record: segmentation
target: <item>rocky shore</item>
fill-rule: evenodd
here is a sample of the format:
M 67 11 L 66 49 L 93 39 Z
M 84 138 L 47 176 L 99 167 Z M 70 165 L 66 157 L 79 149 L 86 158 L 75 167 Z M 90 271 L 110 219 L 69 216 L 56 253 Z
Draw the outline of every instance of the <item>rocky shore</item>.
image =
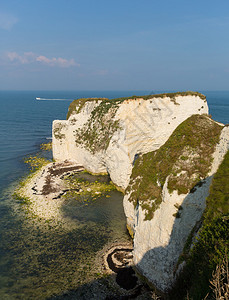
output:
M 66 220 L 66 216 L 62 216 L 61 207 L 68 196 L 77 195 L 90 194 L 90 196 L 97 197 L 104 191 L 104 186 L 100 183 L 88 185 L 74 180 L 74 185 L 71 178 L 78 177 L 84 170 L 83 166 L 67 161 L 59 163 L 52 162 L 47 164 L 34 173 L 28 176 L 20 185 L 16 191 L 17 197 L 24 200 L 27 204 L 23 207 L 31 217 L 40 221 L 41 224 L 47 224 L 52 227 L 59 228 L 66 230 L 72 230 L 75 224 L 71 224 L 70 220 Z M 98 299 L 99 296 L 102 299 L 152 299 L 153 292 L 148 289 L 137 276 L 133 268 L 132 254 L 133 246 L 131 241 L 117 240 L 112 242 L 108 241 L 106 245 L 98 252 L 94 260 L 93 272 L 99 276 L 94 280 L 78 287 L 73 291 L 66 291 L 60 298 L 64 296 L 67 300 L 76 297 L 80 299 Z M 54 296 L 49 299 L 59 299 L 59 296 Z M 107 191 L 110 188 L 106 187 Z
M 60 208 L 63 203 L 64 199 L 62 196 L 68 191 L 66 184 L 64 180 L 65 176 L 78 173 L 83 170 L 82 166 L 66 161 L 62 163 L 57 163 L 53 162 L 48 164 L 44 166 L 39 170 L 27 177 L 20 185 L 17 189 L 15 193 L 17 197 L 24 199 L 27 204 L 26 208 L 32 217 L 41 219 L 50 224 L 55 225 L 66 225 L 60 212 Z
M 52 134 L 53 142 L 53 156 L 56 161 L 72 160 L 81 164 L 89 171 L 98 174 L 107 172 L 115 185 L 125 193 L 123 204 L 128 229 L 134 240 L 133 261 L 139 273 L 157 289 L 164 293 L 169 293 L 174 286 L 180 273 L 184 270 L 187 255 L 184 259 L 183 251 L 189 254 L 197 233 L 200 228 L 212 179 L 228 150 L 229 144 L 229 127 L 215 121 L 208 114 L 208 107 L 206 97 L 200 93 L 187 91 L 182 92 L 114 99 L 77 99 L 70 104 L 66 120 L 54 120 Z

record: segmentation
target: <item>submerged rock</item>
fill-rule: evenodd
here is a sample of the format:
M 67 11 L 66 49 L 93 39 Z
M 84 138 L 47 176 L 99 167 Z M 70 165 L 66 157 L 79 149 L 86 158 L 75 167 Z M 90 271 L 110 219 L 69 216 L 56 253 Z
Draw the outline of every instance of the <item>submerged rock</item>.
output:
M 128 185 L 133 165 L 138 154 L 141 154 L 156 150 L 163 145 L 178 125 L 193 114 L 208 114 L 208 107 L 205 97 L 201 94 L 193 92 L 153 95 L 140 97 L 124 98 L 109 100 L 105 99 L 79 99 L 72 102 L 69 108 L 68 120 L 55 120 L 53 123 L 53 157 L 57 161 L 71 160 L 83 165 L 87 170 L 93 173 L 109 173 L 112 182 L 124 190 Z
M 209 193 L 209 188 L 213 177 L 229 148 L 229 128 L 219 124 L 205 116 L 195 115 L 183 122 L 173 133 L 165 144 L 158 150 L 141 156 L 134 167 L 129 185 L 124 198 L 124 206 L 128 227 L 132 230 L 134 237 L 133 261 L 138 271 L 142 274 L 161 291 L 166 292 L 172 287 L 180 271 L 184 265 L 183 261 L 180 257 L 189 237 L 191 246 L 192 240 L 201 225 L 200 221 L 206 206 L 206 199 Z
M 69 108 L 68 120 L 54 120 L 53 125 L 53 156 L 56 161 L 63 161 L 67 159 L 80 164 L 93 173 L 108 173 L 114 184 L 125 191 L 124 208 L 127 219 L 127 226 L 134 240 L 133 261 L 139 272 L 160 291 L 166 292 L 171 288 L 184 264 L 180 258 L 188 237 L 193 242 L 191 234 L 195 235 L 201 225 L 200 221 L 206 205 L 205 201 L 208 194 L 212 178 L 229 147 L 229 128 L 212 120 L 208 115 L 208 108 L 205 96 L 194 92 L 154 95 L 143 97 L 122 98 L 113 100 L 103 99 L 80 99 L 73 101 Z

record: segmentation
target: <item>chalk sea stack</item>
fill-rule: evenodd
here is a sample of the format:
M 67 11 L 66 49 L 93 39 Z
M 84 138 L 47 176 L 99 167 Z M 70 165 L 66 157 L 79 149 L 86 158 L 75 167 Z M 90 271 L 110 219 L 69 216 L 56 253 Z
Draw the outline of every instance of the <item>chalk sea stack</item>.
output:
M 208 106 L 205 96 L 196 92 L 173 93 L 113 99 L 112 100 L 95 98 L 74 100 L 70 105 L 67 120 L 54 120 L 53 125 L 53 157 L 58 162 L 67 160 L 81 165 L 87 170 L 95 174 L 108 173 L 113 183 L 125 194 L 123 204 L 127 220 L 127 227 L 134 240 L 133 260 L 136 270 L 160 291 L 166 293 L 173 287 L 179 274 L 187 261 L 181 257 L 189 239 L 189 251 L 202 224 L 202 217 L 206 208 L 206 200 L 212 180 L 229 148 L 229 127 L 215 121 L 208 115 Z

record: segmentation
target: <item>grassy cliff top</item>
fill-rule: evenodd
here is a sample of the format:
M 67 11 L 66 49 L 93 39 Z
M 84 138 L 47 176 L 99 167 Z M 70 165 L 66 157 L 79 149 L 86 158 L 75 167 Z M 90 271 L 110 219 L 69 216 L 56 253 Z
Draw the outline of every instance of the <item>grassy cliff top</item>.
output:
M 138 96 L 134 95 L 130 97 L 124 97 L 112 99 L 104 98 L 80 98 L 73 101 L 69 106 L 68 112 L 67 115 L 67 120 L 72 114 L 73 113 L 79 113 L 82 108 L 86 102 L 93 101 L 97 101 L 95 102 L 101 101 L 105 103 L 108 102 L 113 104 L 116 105 L 123 102 L 123 101 L 131 99 L 141 99 L 146 100 L 156 98 L 164 98 L 168 97 L 172 99 L 173 101 L 178 96 L 197 96 L 201 98 L 202 100 L 206 100 L 206 96 L 198 92 L 188 91 L 184 92 L 165 93 L 149 95 L 142 96 Z
M 162 190 L 167 177 L 169 176 L 168 183 L 168 189 L 170 192 L 177 190 L 178 194 L 184 194 L 195 191 L 195 185 L 202 184 L 202 180 L 206 177 L 211 168 L 212 158 L 216 145 L 219 141 L 220 134 L 223 127 L 218 124 L 205 115 L 193 115 L 179 125 L 174 131 L 164 145 L 157 150 L 140 156 L 135 162 L 130 181 L 127 191 L 130 195 L 129 201 L 133 202 L 135 206 L 139 204 L 145 211 L 145 215 L 148 220 L 152 218 L 155 210 L 158 209 L 162 200 Z
M 177 284 L 172 292 L 171 299 L 186 299 L 187 290 L 190 298 L 198 300 L 205 299 L 216 299 L 213 295 L 213 284 L 210 288 L 210 281 L 212 278 L 213 271 L 215 270 L 216 266 L 222 263 L 223 258 L 227 258 L 227 266 L 228 268 L 229 252 L 228 253 L 229 246 L 229 150 L 213 178 L 210 189 L 210 193 L 206 201 L 206 208 L 203 217 L 202 226 L 195 244 L 186 260 L 186 266 L 178 278 Z M 229 280 L 226 276 L 223 278 L 221 277 L 218 285 L 218 289 L 224 283 L 226 287 L 226 280 Z M 226 293 L 222 293 L 222 297 L 219 299 L 226 299 Z
M 206 210 L 204 215 L 205 219 L 209 221 L 211 220 L 222 215 L 229 215 L 229 151 L 228 151 L 224 158 L 224 159 L 213 178 L 209 196 L 208 197 L 206 203 Z
M 71 102 L 69 106 L 67 115 L 67 119 L 69 119 L 70 116 L 74 113 L 79 113 L 82 108 L 86 102 L 93 101 L 97 101 L 95 102 L 101 101 L 105 101 L 109 99 L 107 98 L 78 98 L 80 99 L 76 99 Z

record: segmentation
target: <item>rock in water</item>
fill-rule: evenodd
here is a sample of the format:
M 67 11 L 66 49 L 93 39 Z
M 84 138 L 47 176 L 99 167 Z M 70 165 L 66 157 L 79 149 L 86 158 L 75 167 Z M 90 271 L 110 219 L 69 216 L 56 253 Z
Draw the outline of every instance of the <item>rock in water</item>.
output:
M 109 173 L 112 182 L 124 190 L 128 185 L 136 155 L 145 153 L 156 150 L 163 145 L 178 125 L 189 117 L 194 114 L 208 114 L 208 108 L 205 96 L 195 92 L 185 92 L 183 93 L 177 93 L 154 95 L 140 97 L 122 98 L 109 100 L 107 99 L 82 99 L 74 100 L 70 105 L 67 120 L 55 120 L 53 123 L 53 156 L 56 161 L 72 160 L 82 165 L 88 170 L 93 173 Z
M 212 178 L 228 149 L 229 141 L 229 128 L 212 120 L 208 115 L 208 108 L 205 96 L 195 92 L 184 92 L 137 97 L 113 99 L 79 99 L 72 102 L 69 108 L 68 117 L 66 121 L 54 120 L 53 125 L 53 156 L 56 161 L 70 160 L 82 165 L 89 171 L 93 173 L 109 173 L 114 184 L 125 191 L 124 204 L 124 209 L 127 219 L 127 225 L 134 239 L 133 261 L 139 272 L 161 291 L 166 292 L 174 284 L 176 277 L 183 265 L 179 259 L 190 233 L 194 235 L 200 225 L 200 220 L 205 208 L 205 200 L 208 195 Z

